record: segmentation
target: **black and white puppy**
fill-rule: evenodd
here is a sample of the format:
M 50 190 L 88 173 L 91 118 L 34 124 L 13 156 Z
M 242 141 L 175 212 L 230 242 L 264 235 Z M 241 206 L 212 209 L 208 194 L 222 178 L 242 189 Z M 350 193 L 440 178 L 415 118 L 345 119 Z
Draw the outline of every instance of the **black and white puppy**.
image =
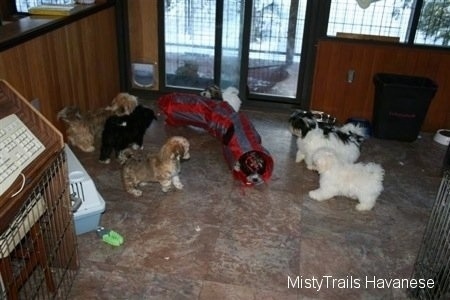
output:
M 138 147 L 142 148 L 144 135 L 146 131 L 152 123 L 152 121 L 157 119 L 153 110 L 139 104 L 130 115 L 118 116 L 111 116 L 106 120 L 102 134 L 102 142 L 99 161 L 106 164 L 110 162 L 110 156 L 114 151 L 117 158 L 121 151 L 125 149 L 129 146 Z
M 298 109 L 292 113 L 289 119 L 289 128 L 292 134 L 298 137 L 305 136 L 307 132 L 317 127 L 321 128 L 326 132 L 332 131 L 335 126 L 336 119 L 330 115 L 317 111 L 307 111 Z
M 323 147 L 333 149 L 339 159 L 345 162 L 352 163 L 356 161 L 360 155 L 360 147 L 364 139 L 364 132 L 363 128 L 350 123 L 340 126 L 335 125 L 335 119 L 328 115 L 320 112 L 310 111 L 302 111 L 300 110 L 293 113 L 289 120 L 289 125 L 291 133 L 297 136 L 297 144 L 298 150 L 296 156 L 296 162 L 300 162 L 304 160 L 308 169 L 313 170 L 314 168 L 312 157 L 316 150 Z
M 221 87 L 214 85 L 214 84 L 209 86 L 201 92 L 200 91 L 200 95 L 207 98 L 219 100 L 223 100 Z

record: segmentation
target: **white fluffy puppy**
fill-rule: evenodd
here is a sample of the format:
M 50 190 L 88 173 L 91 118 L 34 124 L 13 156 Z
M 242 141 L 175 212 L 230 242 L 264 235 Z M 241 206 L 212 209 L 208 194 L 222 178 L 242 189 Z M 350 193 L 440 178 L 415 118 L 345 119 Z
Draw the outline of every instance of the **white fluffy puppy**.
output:
M 296 163 L 301 162 L 303 159 L 308 169 L 313 170 L 314 168 L 312 158 L 317 149 L 324 147 L 335 149 L 336 154 L 339 158 L 341 160 L 345 162 L 352 163 L 358 159 L 360 155 L 360 147 L 361 141 L 358 137 L 362 137 L 362 129 L 352 124 L 347 124 L 327 134 L 322 128 L 317 127 L 309 131 L 306 136 L 297 138 L 297 146 L 298 148 L 296 156 Z
M 309 192 L 309 196 L 313 199 L 320 201 L 326 200 L 336 196 L 343 196 L 359 200 L 359 204 L 355 208 L 359 211 L 371 210 L 375 204 L 376 200 L 383 190 L 383 184 L 384 170 L 379 164 L 373 163 L 350 163 L 339 160 L 335 152 L 329 148 L 320 148 L 314 154 L 312 159 L 315 167 L 320 175 L 320 187 Z

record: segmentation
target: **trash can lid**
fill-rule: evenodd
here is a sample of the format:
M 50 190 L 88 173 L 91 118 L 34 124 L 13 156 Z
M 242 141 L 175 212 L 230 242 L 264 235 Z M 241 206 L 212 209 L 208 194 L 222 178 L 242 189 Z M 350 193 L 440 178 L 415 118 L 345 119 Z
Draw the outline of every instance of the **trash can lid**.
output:
M 402 74 L 384 73 L 376 73 L 374 76 L 374 80 L 375 84 L 390 85 L 395 86 L 399 86 L 411 88 L 418 88 L 437 89 L 437 84 L 431 79 L 426 77 L 406 75 Z

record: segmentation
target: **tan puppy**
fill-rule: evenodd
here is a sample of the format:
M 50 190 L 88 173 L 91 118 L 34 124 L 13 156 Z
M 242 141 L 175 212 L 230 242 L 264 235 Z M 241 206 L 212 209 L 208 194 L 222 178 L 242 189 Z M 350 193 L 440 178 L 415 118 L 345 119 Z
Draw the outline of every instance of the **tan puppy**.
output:
M 69 141 L 72 145 L 77 147 L 84 152 L 91 152 L 95 150 L 95 141 L 101 137 L 104 124 L 107 118 L 113 115 L 121 116 L 122 115 L 130 114 L 138 104 L 137 98 L 135 96 L 125 93 L 119 93 L 112 101 L 111 105 L 94 111 L 89 111 L 83 114 L 77 107 L 71 106 L 66 107 L 58 112 L 57 118 L 63 120 L 67 127 L 66 134 Z
M 143 185 L 149 182 L 159 182 L 163 192 L 169 191 L 172 185 L 177 189 L 181 190 L 184 187 L 180 180 L 179 176 L 181 168 L 180 163 L 180 159 L 190 159 L 189 149 L 190 145 L 186 138 L 179 136 L 175 136 L 168 139 L 166 143 L 163 145 L 158 154 L 154 155 L 148 155 L 144 157 L 135 154 L 130 156 L 125 149 L 123 155 L 129 156 L 123 164 L 122 173 L 122 178 L 125 190 L 129 193 L 137 197 L 142 195 L 142 190 L 137 189 L 138 185 Z
M 135 109 L 138 104 L 137 97 L 134 96 L 127 93 L 119 93 L 112 101 L 110 106 L 106 107 L 106 110 L 109 110 L 113 112 L 113 114 L 120 116 L 123 115 L 129 115 Z

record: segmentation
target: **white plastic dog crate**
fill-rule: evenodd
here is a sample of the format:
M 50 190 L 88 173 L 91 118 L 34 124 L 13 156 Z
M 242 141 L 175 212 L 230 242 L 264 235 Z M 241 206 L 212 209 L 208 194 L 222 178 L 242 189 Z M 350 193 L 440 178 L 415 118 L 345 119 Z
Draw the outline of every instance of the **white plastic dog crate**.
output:
M 433 286 L 419 287 L 409 290 L 413 299 L 450 299 L 450 170 L 445 171 L 426 229 L 416 262 L 412 278 L 417 280 L 422 279 L 433 280 Z
M 67 144 L 65 146 L 65 150 L 67 158 L 70 186 L 70 191 L 72 198 L 76 198 L 81 199 L 81 204 L 78 209 L 74 213 L 75 230 L 77 235 L 96 230 L 99 225 L 101 216 L 105 209 L 105 201 L 98 192 L 93 181 Z

